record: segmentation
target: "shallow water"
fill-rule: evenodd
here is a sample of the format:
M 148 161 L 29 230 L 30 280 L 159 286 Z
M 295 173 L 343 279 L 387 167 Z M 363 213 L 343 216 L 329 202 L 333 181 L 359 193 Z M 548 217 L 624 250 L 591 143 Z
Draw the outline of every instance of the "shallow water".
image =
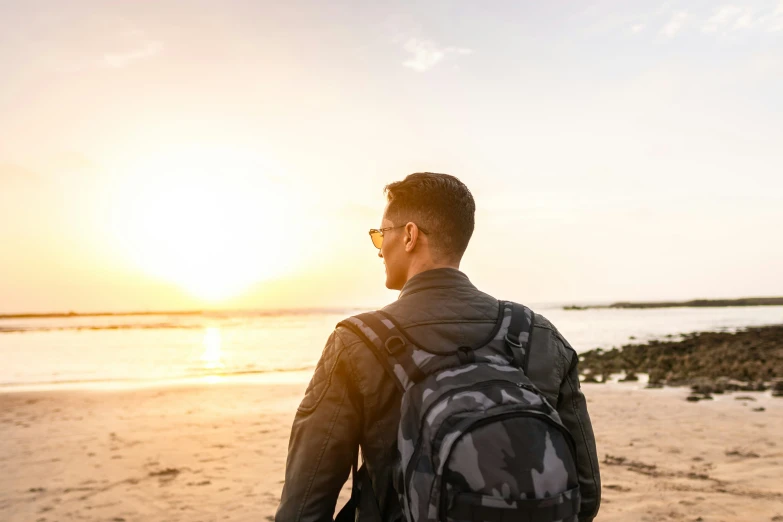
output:
M 0 319 L 0 387 L 7 389 L 67 387 L 134 386 L 164 382 L 185 382 L 195 379 L 215 380 L 222 376 L 254 378 L 312 369 L 318 360 L 325 342 L 336 323 L 358 310 L 334 310 L 311 312 L 262 312 L 212 313 L 201 315 L 159 315 Z M 597 309 L 565 311 L 560 304 L 532 306 L 536 311 L 548 317 L 578 352 L 600 347 L 607 348 L 699 331 L 732 331 L 743 327 L 783 323 L 783 306 L 706 308 L 628 309 Z

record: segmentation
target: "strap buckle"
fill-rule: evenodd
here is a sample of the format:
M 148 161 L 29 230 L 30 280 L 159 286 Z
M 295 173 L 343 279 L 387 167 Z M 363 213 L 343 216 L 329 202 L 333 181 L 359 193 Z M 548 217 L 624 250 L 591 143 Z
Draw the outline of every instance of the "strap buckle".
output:
M 394 335 L 388 338 L 385 343 L 385 347 L 388 353 L 392 355 L 400 352 L 405 347 L 407 343 L 405 339 L 399 336 Z

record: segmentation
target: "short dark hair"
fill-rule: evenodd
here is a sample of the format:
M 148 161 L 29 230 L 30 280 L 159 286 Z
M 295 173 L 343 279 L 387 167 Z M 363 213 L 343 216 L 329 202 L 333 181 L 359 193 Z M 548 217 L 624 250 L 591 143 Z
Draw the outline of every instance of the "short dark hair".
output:
M 387 217 L 396 225 L 404 224 L 401 220 L 412 221 L 427 231 L 431 237 L 429 241 L 435 251 L 452 259 L 461 259 L 467 247 L 475 227 L 475 202 L 469 189 L 456 177 L 446 174 L 425 172 L 409 174 L 404 180 L 388 184 L 384 190 L 388 200 Z

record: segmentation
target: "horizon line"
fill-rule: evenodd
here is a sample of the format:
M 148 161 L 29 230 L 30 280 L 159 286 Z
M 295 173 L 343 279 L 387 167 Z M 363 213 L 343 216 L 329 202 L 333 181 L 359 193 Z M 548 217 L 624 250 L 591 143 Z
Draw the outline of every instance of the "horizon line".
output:
M 93 317 L 169 315 L 182 316 L 191 316 L 215 314 L 236 314 L 279 315 L 287 314 L 298 315 L 339 312 L 351 310 L 379 309 L 383 307 L 375 306 L 351 305 L 339 307 L 266 308 L 208 309 L 180 310 L 143 310 L 114 312 L 110 311 L 84 312 L 69 311 L 65 312 L 29 312 L 6 314 L 0 314 L 0 320 L 9 319 Z M 624 300 L 620 301 L 596 300 L 542 301 L 537 304 L 561 304 L 566 306 L 575 305 L 615 305 L 685 304 L 697 301 L 735 301 L 768 299 L 783 300 L 782 296 L 757 296 L 753 297 L 725 298 L 696 298 L 671 301 L 657 300 Z

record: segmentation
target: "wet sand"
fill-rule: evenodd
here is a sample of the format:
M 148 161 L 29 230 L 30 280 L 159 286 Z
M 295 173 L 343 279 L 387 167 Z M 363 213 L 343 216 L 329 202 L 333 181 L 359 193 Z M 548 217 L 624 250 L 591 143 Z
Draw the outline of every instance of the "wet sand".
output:
M 0 520 L 49 522 L 58 520 L 155 521 L 271 520 L 281 491 L 290 424 L 307 383 L 303 380 L 292 383 L 221 383 L 131 390 L 14 392 L 0 393 Z M 766 521 L 783 519 L 783 399 L 772 398 L 769 392 L 742 392 L 717 396 L 712 401 L 686 402 L 687 388 L 644 390 L 637 384 L 585 384 L 601 460 L 604 496 L 598 521 Z

